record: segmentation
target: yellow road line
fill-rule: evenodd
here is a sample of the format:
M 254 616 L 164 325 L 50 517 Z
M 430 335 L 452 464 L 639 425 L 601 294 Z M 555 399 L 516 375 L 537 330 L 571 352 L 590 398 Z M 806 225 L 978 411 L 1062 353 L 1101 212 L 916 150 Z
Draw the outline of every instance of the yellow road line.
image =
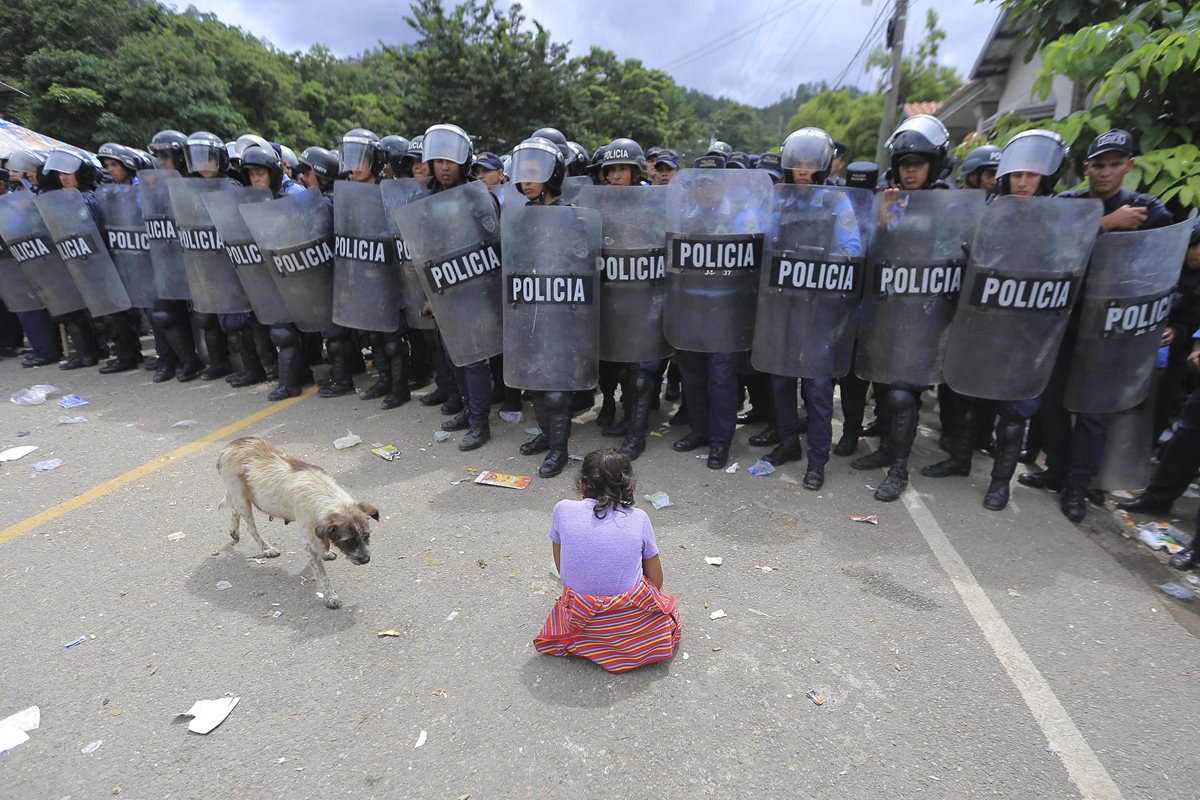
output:
M 191 442 L 183 445 L 161 457 L 154 459 L 12 525 L 0 530 L 0 545 L 5 543 L 69 513 L 199 451 L 211 444 L 221 441 L 247 427 L 299 403 L 316 392 L 316 387 L 310 387 L 299 396 L 274 403 L 263 409 Z

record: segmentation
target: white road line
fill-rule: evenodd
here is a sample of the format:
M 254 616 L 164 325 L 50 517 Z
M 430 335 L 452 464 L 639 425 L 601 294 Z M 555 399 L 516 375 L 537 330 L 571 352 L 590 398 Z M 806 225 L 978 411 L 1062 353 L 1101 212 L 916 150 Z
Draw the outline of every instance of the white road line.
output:
M 970 613 L 1019 692 L 1047 739 L 1057 746 L 1059 755 L 1071 779 L 1086 800 L 1123 800 L 1121 792 L 1058 699 L 975 578 L 915 489 L 911 487 L 902 496 L 907 510 Z

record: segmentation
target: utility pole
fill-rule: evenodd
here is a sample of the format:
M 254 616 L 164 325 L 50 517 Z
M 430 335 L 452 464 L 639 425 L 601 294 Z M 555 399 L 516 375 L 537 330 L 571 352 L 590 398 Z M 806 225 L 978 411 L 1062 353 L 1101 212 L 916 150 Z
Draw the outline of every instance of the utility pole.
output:
M 891 73 L 889 87 L 884 99 L 883 117 L 881 121 L 876 158 L 877 163 L 883 166 L 887 157 L 885 143 L 894 128 L 896 117 L 901 78 L 902 60 L 908 0 L 895 0 L 895 14 L 892 21 L 890 34 L 891 44 Z

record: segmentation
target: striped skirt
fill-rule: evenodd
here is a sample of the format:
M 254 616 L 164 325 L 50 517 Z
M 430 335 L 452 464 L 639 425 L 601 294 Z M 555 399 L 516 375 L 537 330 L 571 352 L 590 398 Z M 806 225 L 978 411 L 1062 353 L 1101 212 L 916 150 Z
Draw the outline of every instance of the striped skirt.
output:
M 557 656 L 571 655 L 588 659 L 610 672 L 620 673 L 672 658 L 681 635 L 681 623 L 674 596 L 657 589 L 644 575 L 637 585 L 623 594 L 610 596 L 584 595 L 566 586 L 534 643 L 537 652 Z

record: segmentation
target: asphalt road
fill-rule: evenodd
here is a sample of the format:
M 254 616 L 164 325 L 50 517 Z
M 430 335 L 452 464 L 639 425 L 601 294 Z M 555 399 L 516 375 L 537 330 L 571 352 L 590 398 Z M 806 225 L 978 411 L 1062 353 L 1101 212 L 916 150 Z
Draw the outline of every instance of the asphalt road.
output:
M 662 432 L 635 466 L 640 495 L 665 490 L 675 505 L 650 512 L 661 548 L 667 589 L 678 596 L 685 632 L 675 661 L 615 677 L 586 662 L 539 656 L 530 644 L 558 593 L 547 537 L 550 509 L 573 489 L 568 473 L 520 491 L 473 485 L 468 467 L 534 475 L 540 459 L 516 455 L 526 426 L 494 421 L 492 443 L 470 454 L 431 439 L 442 415 L 416 404 L 382 413 L 374 400 L 305 398 L 282 409 L 265 402 L 266 386 L 233 392 L 224 383 L 154 386 L 145 371 L 106 377 L 91 371 L 28 370 L 0 361 L 3 394 L 44 382 L 89 399 L 81 409 L 1 406 L 0 448 L 29 443 L 41 449 L 0 469 L 0 718 L 36 703 L 43 719 L 28 742 L 0 756 L 0 798 L 584 798 L 603 797 L 932 798 L 1194 798 L 1200 703 L 1196 609 L 1162 595 L 1156 584 L 1180 579 L 1144 548 L 1121 538 L 1110 514 L 1093 510 L 1080 527 L 1059 515 L 1056 497 L 1014 485 L 1010 509 L 997 515 L 980 506 L 991 460 L 978 458 L 972 478 L 922 479 L 914 469 L 942 457 L 926 427 L 915 451 L 913 484 L 902 503 L 878 504 L 870 495 L 883 473 L 857 473 L 835 456 L 822 492 L 804 491 L 800 463 L 759 478 L 745 472 L 758 454 L 740 429 L 734 444 L 737 474 L 709 471 L 702 460 L 670 451 L 665 409 L 654 417 Z M 259 517 L 260 530 L 284 555 L 258 564 L 250 537 L 231 543 L 215 462 L 220 441 L 256 434 L 329 470 L 350 493 L 382 509 L 366 567 L 339 560 L 328 566 L 344 607 L 329 612 L 314 594 L 299 531 Z M 241 698 L 226 722 L 205 737 L 175 718 L 198 699 Z M 574 426 L 575 453 L 607 445 L 588 415 Z M 372 443 L 395 443 L 402 457 L 390 464 L 368 452 Z M 364 441 L 339 452 L 331 443 L 350 429 Z M 849 521 L 851 514 L 878 514 L 878 527 Z M 37 473 L 35 462 L 61 458 L 61 468 Z M 87 423 L 60 425 L 57 417 L 77 415 Z

